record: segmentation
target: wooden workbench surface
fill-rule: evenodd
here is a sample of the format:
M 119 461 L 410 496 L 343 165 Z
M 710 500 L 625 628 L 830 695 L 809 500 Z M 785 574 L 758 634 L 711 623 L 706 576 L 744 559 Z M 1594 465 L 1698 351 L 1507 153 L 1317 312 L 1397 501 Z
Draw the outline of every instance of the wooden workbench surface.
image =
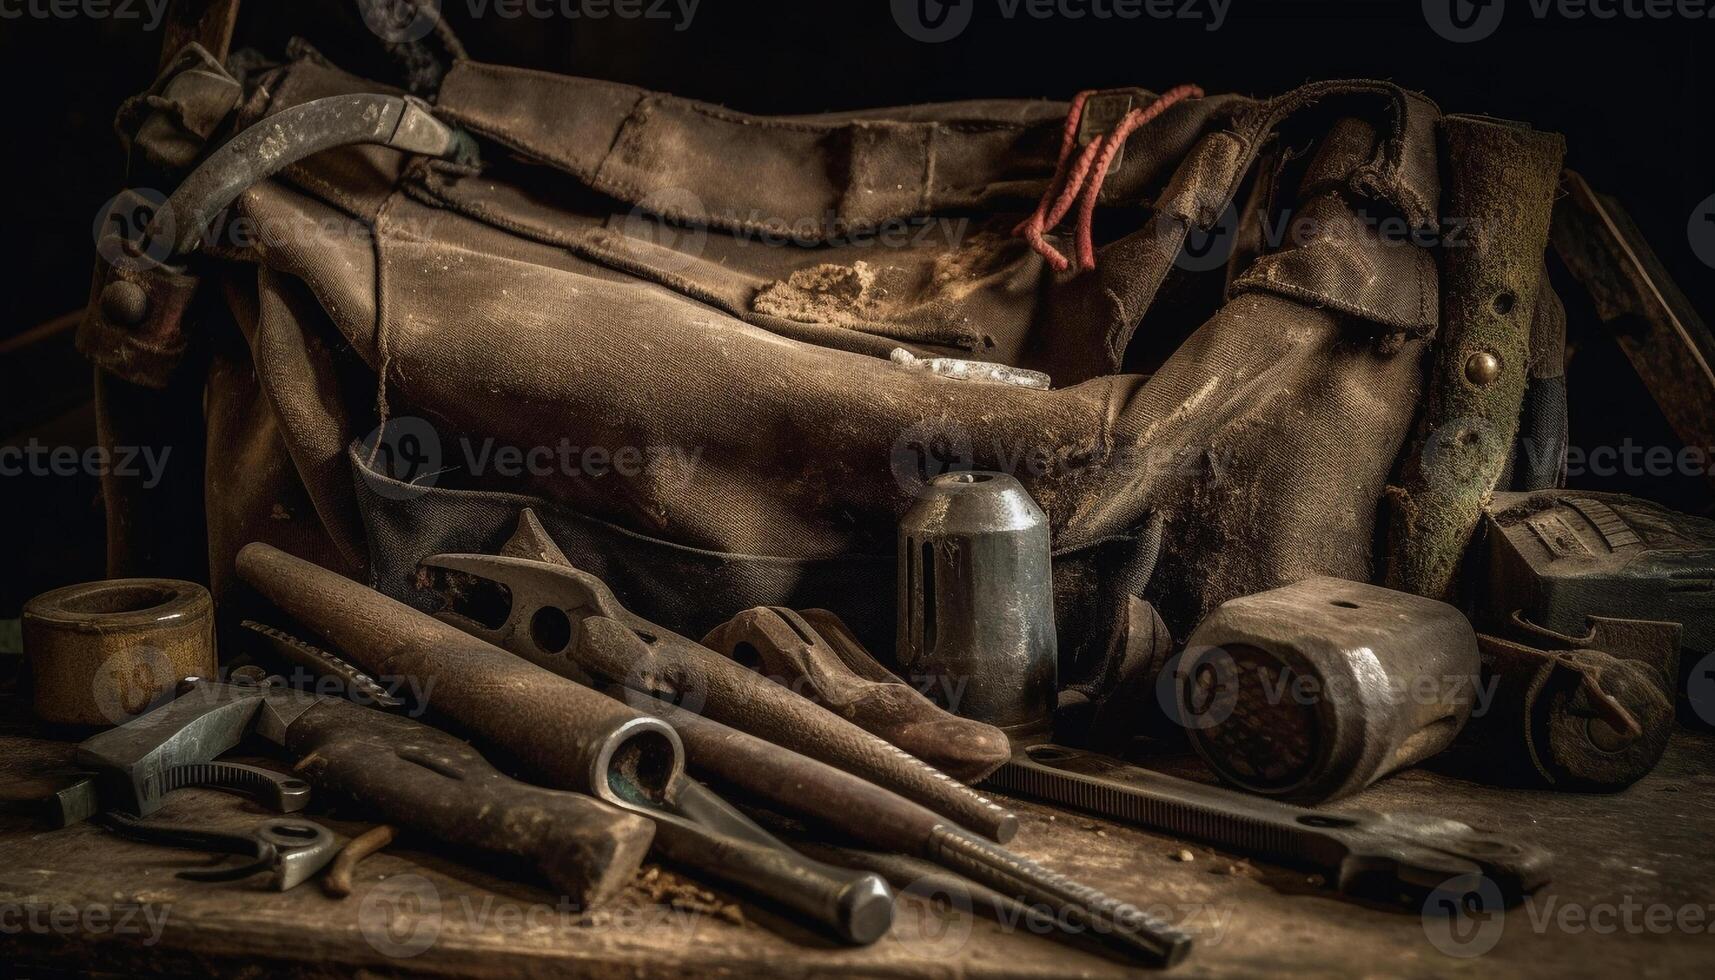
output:
M 964 912 L 943 896 L 903 899 L 893 932 L 870 948 L 846 949 L 781 916 L 715 889 L 713 903 L 680 893 L 679 908 L 653 899 L 674 893 L 672 875 L 656 872 L 602 912 L 587 917 L 564 909 L 542 888 L 402 842 L 360 864 L 353 896 L 331 900 L 312 882 L 282 895 L 249 883 L 207 884 L 178 880 L 173 871 L 207 862 L 193 853 L 124 841 L 90 824 L 46 833 L 9 817 L 0 832 L 0 972 L 15 975 L 69 970 L 119 974 L 161 970 L 206 976 L 211 970 L 336 975 L 723 977 L 1105 977 L 1146 973 L 1093 952 Z M 1197 935 L 1197 947 L 1173 976 L 1278 975 L 1449 976 L 1502 971 L 1542 976 L 1603 974 L 1678 977 L 1715 971 L 1715 737 L 1681 730 L 1656 773 L 1620 795 L 1600 796 L 1498 790 L 1415 770 L 1395 777 L 1344 805 L 1418 809 L 1513 832 L 1556 852 L 1554 883 L 1503 917 L 1479 916 L 1465 935 L 1433 942 L 1422 915 L 1343 901 L 1306 876 L 1131 828 L 1018 800 L 1023 826 L 1013 846 L 1043 863 L 1173 919 Z M 174 795 L 158 817 L 237 830 L 253 824 L 264 811 L 231 795 L 191 789 Z M 34 776 L 69 759 L 69 744 L 39 737 L 15 721 L 0 728 L 0 780 Z M 343 836 L 365 825 L 316 815 Z M 4 714 L 15 720 L 26 713 L 23 704 L 7 699 Z

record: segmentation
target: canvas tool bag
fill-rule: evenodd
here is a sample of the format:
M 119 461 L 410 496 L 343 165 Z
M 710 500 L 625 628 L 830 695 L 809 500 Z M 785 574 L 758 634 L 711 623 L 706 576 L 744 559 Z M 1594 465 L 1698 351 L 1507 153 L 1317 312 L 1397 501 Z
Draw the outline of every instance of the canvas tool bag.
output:
M 107 483 L 113 573 L 208 574 L 218 597 L 234 594 L 233 555 L 259 538 L 421 604 L 414 567 L 430 553 L 494 551 L 532 506 L 576 564 L 604 578 L 632 610 L 693 637 L 755 604 L 832 608 L 884 658 L 893 645 L 895 525 L 926 478 L 951 468 L 1003 470 L 1020 478 L 1052 520 L 1062 678 L 1100 684 L 1139 631 L 1138 602 L 1148 600 L 1178 637 L 1220 601 L 1318 574 L 1448 595 L 1488 491 L 1554 483 L 1560 463 L 1514 462 L 1519 427 L 1564 434 L 1560 306 L 1542 272 L 1562 140 L 1513 122 L 1444 114 L 1427 98 L 1381 81 L 1322 81 L 1271 98 L 1130 89 L 1087 93 L 1075 101 L 976 101 L 788 117 L 762 117 L 623 85 L 456 59 L 416 108 L 450 129 L 457 145 L 438 155 L 369 143 L 329 147 L 277 168 L 268 144 L 190 253 L 104 260 L 79 341 L 98 366 L 103 441 L 112 446 L 174 444 L 172 475 L 155 487 L 116 473 Z M 399 92 L 342 71 L 299 43 L 282 64 L 184 49 L 154 86 L 121 112 L 134 187 L 170 193 L 223 145 L 318 98 Z M 1046 389 L 937 373 L 901 360 L 972 360 L 1047 374 Z

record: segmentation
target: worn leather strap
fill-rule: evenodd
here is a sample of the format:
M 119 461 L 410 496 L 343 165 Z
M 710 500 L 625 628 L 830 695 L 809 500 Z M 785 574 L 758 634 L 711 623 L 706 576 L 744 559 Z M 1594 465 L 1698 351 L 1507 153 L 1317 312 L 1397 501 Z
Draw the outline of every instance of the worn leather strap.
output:
M 1405 463 L 1404 486 L 1391 491 L 1397 511 L 1392 530 L 1390 585 L 1437 599 L 1453 594 L 1461 559 L 1475 531 L 1485 499 L 1496 488 L 1511 457 L 1528 380 L 1533 322 L 1546 289 L 1543 260 L 1564 149 L 1562 137 L 1482 116 L 1448 116 L 1441 123 L 1450 192 L 1446 207 L 1473 231 L 1464 245 L 1442 248 L 1442 336 L 1429 377 L 1428 398 L 1412 450 Z

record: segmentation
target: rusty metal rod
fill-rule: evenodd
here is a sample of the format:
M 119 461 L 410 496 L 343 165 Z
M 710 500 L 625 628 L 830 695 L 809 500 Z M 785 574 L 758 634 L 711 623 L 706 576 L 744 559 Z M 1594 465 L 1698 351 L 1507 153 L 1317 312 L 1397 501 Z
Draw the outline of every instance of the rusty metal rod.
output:
M 691 765 L 777 809 L 850 836 L 871 847 L 930 860 L 1024 904 L 1045 911 L 1069 927 L 1098 934 L 1131 955 L 1157 965 L 1173 965 L 1190 952 L 1191 937 L 1135 907 L 1068 878 L 952 824 L 931 810 L 845 771 L 726 726 L 716 720 L 617 686 L 609 691 L 672 725 L 678 731 Z M 598 616 L 585 620 L 576 648 L 624 649 L 631 630 L 614 620 Z
M 365 858 L 383 849 L 394 841 L 395 831 L 391 825 L 380 824 L 347 842 L 322 878 L 323 892 L 334 899 L 348 897 L 352 891 L 352 880 L 355 866 Z
M 580 679 L 590 674 L 672 702 L 696 701 L 701 711 L 728 725 L 883 785 L 990 839 L 1004 843 L 1017 831 L 1017 817 L 976 791 L 816 703 L 691 640 L 627 611 L 601 579 L 568 565 L 530 559 L 483 555 L 446 554 L 426 558 L 419 567 L 442 580 L 450 605 L 439 617 L 545 668 Z M 490 627 L 458 612 L 450 586 L 455 580 L 464 588 L 483 582 L 504 587 L 510 605 L 504 623 Z M 597 617 L 622 624 L 626 636 L 588 647 L 570 641 Z M 553 621 L 557 628 L 543 631 L 543 623 Z
M 347 654 L 374 677 L 416 677 L 432 685 L 434 708 L 531 767 L 551 786 L 588 792 L 618 777 L 658 800 L 683 768 L 682 749 L 671 727 L 626 705 L 537 666 L 339 574 L 260 542 L 243 547 L 237 559 L 238 575 L 291 616 Z

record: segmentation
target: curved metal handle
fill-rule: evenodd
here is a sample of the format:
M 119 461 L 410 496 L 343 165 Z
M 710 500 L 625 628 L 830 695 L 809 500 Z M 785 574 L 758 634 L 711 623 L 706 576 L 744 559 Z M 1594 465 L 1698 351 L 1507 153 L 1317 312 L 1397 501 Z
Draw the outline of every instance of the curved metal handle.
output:
M 325 97 L 294 106 L 260 120 L 217 149 L 175 190 L 152 220 L 138 250 L 147 251 L 150 242 L 166 239 L 173 243 L 169 255 L 185 255 L 200 245 L 211 221 L 247 188 L 298 161 L 323 150 L 354 144 L 374 144 L 436 157 L 455 157 L 465 143 L 458 131 L 434 117 L 428 104 L 411 96 L 360 94 Z

